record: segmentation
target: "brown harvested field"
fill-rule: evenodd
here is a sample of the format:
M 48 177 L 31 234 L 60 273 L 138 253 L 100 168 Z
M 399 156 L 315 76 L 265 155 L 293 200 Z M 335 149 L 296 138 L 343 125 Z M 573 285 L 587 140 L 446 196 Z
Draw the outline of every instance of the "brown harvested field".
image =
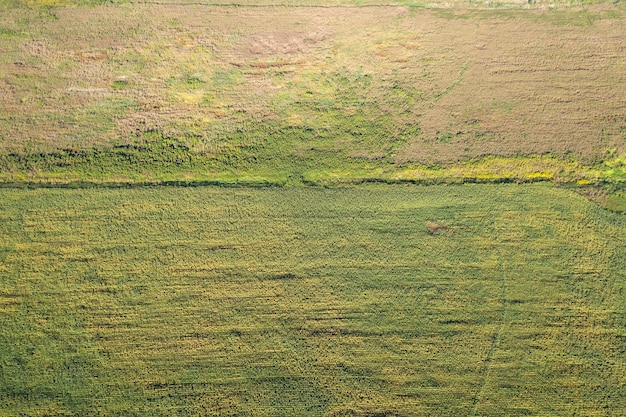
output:
M 626 29 L 623 3 L 555 10 L 539 7 L 528 9 L 419 9 L 397 6 L 369 7 L 234 7 L 143 4 L 43 9 L 6 9 L 0 16 L 0 145 L 4 152 L 88 147 L 133 142 L 148 132 L 157 131 L 189 141 L 194 151 L 210 152 L 223 137 L 259 123 L 276 122 L 283 128 L 301 127 L 319 130 L 361 111 L 371 121 L 385 121 L 389 135 L 403 138 L 395 147 L 379 133 L 362 132 L 363 140 L 356 143 L 352 157 L 376 158 L 389 154 L 394 162 L 449 162 L 485 155 L 570 154 L 587 161 L 602 159 L 610 149 L 626 153 Z M 413 135 L 399 135 L 414 125 Z
M 429 21 L 438 24 L 420 52 L 438 57 L 441 62 L 446 62 L 451 73 L 456 65 L 459 83 L 439 100 L 424 110 L 420 119 L 424 135 L 398 151 L 398 160 L 426 160 L 434 153 L 436 159 L 446 160 L 490 154 L 507 155 L 514 153 L 571 153 L 588 158 L 600 157 L 608 148 L 619 147 L 624 152 L 626 121 L 626 68 L 624 60 L 626 53 L 626 26 L 618 20 L 603 20 L 584 27 L 569 25 L 556 25 L 537 18 L 542 15 L 517 13 L 513 18 L 505 19 L 485 13 L 469 20 L 459 19 L 443 23 L 435 19 Z M 437 137 L 447 139 L 448 143 L 437 143 Z M 460 67 L 467 68 L 460 76 Z

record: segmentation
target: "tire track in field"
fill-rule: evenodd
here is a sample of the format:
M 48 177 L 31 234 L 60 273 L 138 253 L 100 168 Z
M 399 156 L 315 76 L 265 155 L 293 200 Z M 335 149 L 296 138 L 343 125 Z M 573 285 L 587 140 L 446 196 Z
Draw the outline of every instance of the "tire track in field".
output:
M 493 359 L 495 353 L 499 347 L 501 338 L 506 320 L 508 309 L 507 310 L 506 291 L 506 272 L 501 261 L 499 267 L 501 271 L 501 309 L 500 322 L 497 330 L 494 334 L 492 340 L 492 344 L 488 352 L 484 362 L 482 381 L 478 390 L 472 401 L 472 409 L 470 415 L 471 417 L 475 416 L 479 404 L 481 400 L 491 372 Z

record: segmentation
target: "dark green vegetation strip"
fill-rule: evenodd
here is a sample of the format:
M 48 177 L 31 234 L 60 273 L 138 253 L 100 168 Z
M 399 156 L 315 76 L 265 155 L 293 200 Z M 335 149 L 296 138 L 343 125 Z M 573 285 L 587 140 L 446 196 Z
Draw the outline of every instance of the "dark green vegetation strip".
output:
M 544 185 L 456 186 L 369 186 L 349 189 L 169 187 L 129 189 L 0 189 L 0 415 L 353 415 L 619 415 L 626 407 L 626 262 L 626 218 L 601 210 L 573 192 Z

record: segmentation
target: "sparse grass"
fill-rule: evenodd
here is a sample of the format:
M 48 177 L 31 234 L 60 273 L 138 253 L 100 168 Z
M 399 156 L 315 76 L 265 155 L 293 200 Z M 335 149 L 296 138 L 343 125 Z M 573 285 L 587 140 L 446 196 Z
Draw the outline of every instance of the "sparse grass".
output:
M 335 8 L 332 19 L 323 7 L 233 8 L 194 5 L 168 6 L 131 4 L 118 7 L 8 7 L 0 18 L 2 93 L 0 120 L 0 175 L 3 181 L 108 181 L 123 178 L 154 181 L 165 179 L 263 178 L 284 182 L 299 179 L 328 184 L 362 179 L 386 181 L 398 179 L 492 181 L 621 182 L 606 164 L 626 152 L 622 98 L 625 94 L 621 60 L 624 34 L 623 6 L 601 5 L 579 10 L 471 10 L 464 11 L 466 19 L 451 19 L 454 7 L 437 12 L 396 7 Z M 580 12 L 593 17 L 585 27 L 576 26 Z
M 391 415 L 619 415 L 625 407 L 625 240 L 625 217 L 603 211 L 570 191 L 546 186 L 378 186 L 336 189 L 303 188 L 259 189 L 158 187 L 131 189 L 62 190 L 0 190 L 0 313 L 1 415 L 369 415 L 380 413 Z

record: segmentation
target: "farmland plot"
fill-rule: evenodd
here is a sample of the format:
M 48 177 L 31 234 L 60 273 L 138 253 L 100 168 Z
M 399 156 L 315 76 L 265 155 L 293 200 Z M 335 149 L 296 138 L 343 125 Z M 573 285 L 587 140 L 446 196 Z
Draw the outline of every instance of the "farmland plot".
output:
M 624 217 L 604 211 L 571 191 L 545 186 L 366 186 L 342 189 L 298 188 L 272 189 L 166 187 L 127 189 L 0 189 L 0 415 L 461 415 L 620 415 L 626 410 L 626 252 L 626 222 Z
M 253 1 L 255 7 L 199 4 L 192 2 L 86 7 L 18 7 L 3 9 L 0 20 L 0 181 L 43 181 L 48 182 L 186 179 L 260 178 L 276 183 L 364 176 L 387 180 L 413 169 L 429 179 L 440 174 L 424 171 L 424 166 L 455 167 L 457 177 L 475 176 L 477 166 L 483 179 L 605 180 L 595 165 L 620 162 L 626 150 L 624 43 L 624 2 L 552 9 L 538 1 L 522 8 L 489 8 L 479 1 L 462 5 L 452 2 L 441 8 L 401 6 L 397 3 L 357 8 L 353 2 L 296 1 L 276 7 Z M 497 164 L 480 164 L 484 157 L 500 157 Z M 626 177 L 621 161 L 618 168 L 621 180 Z

